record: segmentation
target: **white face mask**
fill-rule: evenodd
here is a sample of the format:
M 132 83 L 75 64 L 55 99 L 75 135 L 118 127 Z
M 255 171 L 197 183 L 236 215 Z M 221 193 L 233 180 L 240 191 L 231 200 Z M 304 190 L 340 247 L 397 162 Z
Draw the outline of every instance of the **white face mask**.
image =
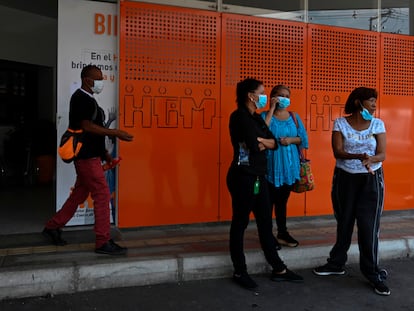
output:
M 91 87 L 91 89 L 94 93 L 98 94 L 102 92 L 104 85 L 104 84 L 103 80 L 94 80 L 94 85 L 95 86 Z

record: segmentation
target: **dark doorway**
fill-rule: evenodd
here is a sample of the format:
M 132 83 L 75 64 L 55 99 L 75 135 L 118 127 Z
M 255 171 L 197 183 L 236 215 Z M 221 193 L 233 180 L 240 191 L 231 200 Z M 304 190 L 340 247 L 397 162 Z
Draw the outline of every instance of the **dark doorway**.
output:
M 47 217 L 52 214 L 55 209 L 55 178 L 56 156 L 56 127 L 53 118 L 54 105 L 53 92 L 54 86 L 53 69 L 48 67 L 27 64 L 23 63 L 0 60 L 0 199 L 0 211 L 3 215 L 0 219 L 0 234 L 40 232 Z

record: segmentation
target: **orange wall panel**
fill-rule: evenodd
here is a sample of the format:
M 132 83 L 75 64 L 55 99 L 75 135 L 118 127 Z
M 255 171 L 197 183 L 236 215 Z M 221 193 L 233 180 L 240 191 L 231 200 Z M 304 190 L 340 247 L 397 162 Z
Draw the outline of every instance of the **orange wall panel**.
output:
M 385 34 L 381 34 L 381 53 L 382 63 L 380 76 L 380 93 L 381 105 L 380 116 L 385 122 L 387 133 L 387 157 L 384 163 L 385 193 L 385 208 L 389 210 L 405 209 L 414 207 L 414 184 L 411 177 L 414 173 L 414 168 L 412 164 L 412 157 L 414 150 L 414 37 L 408 36 Z
M 343 114 L 344 106 L 349 94 L 355 87 L 364 86 L 378 88 L 378 82 L 380 61 L 379 54 L 380 48 L 378 38 L 379 34 L 373 32 L 327 26 L 308 24 L 308 40 L 307 44 L 308 56 L 307 71 L 309 75 L 307 81 L 307 101 L 309 108 L 308 130 L 310 141 L 308 156 L 312 161 L 312 167 L 316 183 L 315 189 L 307 193 L 306 202 L 306 215 L 318 215 L 332 213 L 330 194 L 332 178 L 335 162 L 331 147 L 331 135 L 334 120 Z
M 381 95 L 381 118 L 385 123 L 387 134 L 387 146 L 386 159 L 384 163 L 385 195 L 385 208 L 388 210 L 396 210 L 414 207 L 414 185 L 411 178 L 414 174 L 414 169 L 412 162 L 414 147 L 414 143 L 413 139 L 414 135 L 414 117 L 412 109 L 413 105 L 413 99 L 411 98 Z
M 222 56 L 221 61 L 223 65 L 221 74 L 222 78 L 221 99 L 222 103 L 222 117 L 223 123 L 220 143 L 222 152 L 221 153 L 220 211 L 222 219 L 231 219 L 231 203 L 225 181 L 226 175 L 232 156 L 232 151 L 228 128 L 229 115 L 236 109 L 236 83 L 250 76 L 264 82 L 266 94 L 269 94 L 273 86 L 280 84 L 284 84 L 291 88 L 292 110 L 298 113 L 306 126 L 307 113 L 306 96 L 306 25 L 301 23 L 264 18 L 231 14 L 222 14 Z M 288 216 L 303 216 L 306 207 L 305 194 L 292 194 L 288 206 Z
M 135 3 L 121 2 L 120 72 L 120 126 L 134 135 L 134 143 L 120 143 L 119 153 L 124 159 L 119 171 L 119 227 L 126 227 L 218 221 L 219 141 L 220 122 L 219 113 L 220 109 L 219 42 L 220 25 L 217 14 L 186 9 Z

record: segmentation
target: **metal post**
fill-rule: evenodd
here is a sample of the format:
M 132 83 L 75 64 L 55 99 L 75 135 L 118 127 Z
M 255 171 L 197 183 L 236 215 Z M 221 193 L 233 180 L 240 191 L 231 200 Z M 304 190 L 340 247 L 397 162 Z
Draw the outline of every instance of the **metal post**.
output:
M 408 4 L 409 10 L 409 35 L 414 35 L 414 0 L 409 0 L 409 6 Z
M 223 0 L 216 0 L 217 10 L 218 12 L 222 12 L 223 10 Z
M 308 23 L 309 17 L 308 19 L 309 13 L 309 0 L 304 0 L 304 8 L 303 6 L 304 15 L 303 22 Z
M 382 1 L 380 0 L 378 0 L 377 5 L 377 13 L 378 11 L 377 16 L 378 16 L 377 21 L 377 31 L 380 32 L 382 31 Z

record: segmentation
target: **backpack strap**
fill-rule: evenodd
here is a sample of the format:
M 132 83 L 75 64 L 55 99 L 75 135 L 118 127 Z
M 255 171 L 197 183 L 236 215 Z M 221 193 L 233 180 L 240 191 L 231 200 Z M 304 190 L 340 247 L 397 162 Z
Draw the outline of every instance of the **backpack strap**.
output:
M 92 121 L 95 121 L 97 116 L 98 109 L 98 105 L 95 99 L 95 104 L 94 111 L 92 117 Z

